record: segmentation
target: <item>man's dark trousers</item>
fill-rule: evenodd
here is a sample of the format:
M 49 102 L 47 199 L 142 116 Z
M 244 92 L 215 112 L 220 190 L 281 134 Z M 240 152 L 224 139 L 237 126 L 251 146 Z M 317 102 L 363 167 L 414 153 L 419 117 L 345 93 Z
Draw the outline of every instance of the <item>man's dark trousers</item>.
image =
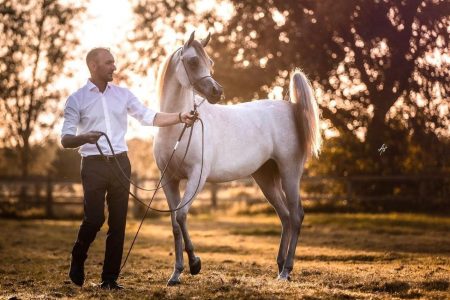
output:
M 113 158 L 106 161 L 99 157 L 86 157 L 82 159 L 81 170 L 81 176 L 84 193 L 84 217 L 78 233 L 78 236 L 72 251 L 72 255 L 74 260 L 82 263 L 86 260 L 89 247 L 94 240 L 105 220 L 104 212 L 105 196 L 108 209 L 108 224 L 109 228 L 107 233 L 105 255 L 102 276 L 102 281 L 109 280 L 117 280 L 119 274 L 123 250 L 124 238 L 129 195 L 128 193 L 130 184 L 124 179 Z M 131 168 L 129 160 L 125 153 L 124 153 L 117 158 L 128 179 L 131 173 Z M 119 177 L 122 183 L 119 182 Z

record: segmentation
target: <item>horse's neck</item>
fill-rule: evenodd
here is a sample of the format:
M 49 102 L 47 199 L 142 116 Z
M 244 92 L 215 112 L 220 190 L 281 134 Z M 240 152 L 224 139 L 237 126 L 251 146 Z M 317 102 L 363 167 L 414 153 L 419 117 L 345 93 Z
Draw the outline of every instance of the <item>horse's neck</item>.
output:
M 184 88 L 178 81 L 175 76 L 174 72 L 170 72 L 166 77 L 164 84 L 163 91 L 163 95 L 160 101 L 160 110 L 163 112 L 183 112 L 190 111 L 193 107 L 193 97 L 192 90 Z M 171 69 L 167 71 L 172 71 Z

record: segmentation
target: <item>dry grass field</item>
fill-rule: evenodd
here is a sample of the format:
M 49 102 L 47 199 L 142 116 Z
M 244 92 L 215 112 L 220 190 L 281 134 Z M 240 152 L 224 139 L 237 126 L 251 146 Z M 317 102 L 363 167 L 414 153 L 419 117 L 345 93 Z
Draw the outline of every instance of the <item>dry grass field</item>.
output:
M 197 277 L 189 275 L 187 264 L 182 285 L 166 288 L 166 282 L 172 270 L 174 256 L 171 229 L 168 217 L 147 219 L 120 281 L 127 290 L 116 292 L 103 291 L 96 287 L 101 272 L 106 224 L 92 247 L 86 264 L 87 282 L 81 289 L 71 284 L 67 276 L 69 264 L 69 253 L 79 225 L 79 221 L 39 220 L 0 220 L 0 298 L 11 299 L 52 299 L 57 298 L 100 299 L 262 299 L 450 299 L 450 218 L 416 214 L 307 214 L 296 256 L 296 261 L 291 282 L 277 282 L 276 277 L 276 257 L 280 229 L 277 217 L 267 215 L 233 216 L 217 213 L 210 215 L 189 216 L 189 223 L 192 237 L 198 253 L 202 259 L 203 269 Z M 138 221 L 130 220 L 127 227 L 127 248 L 138 225 Z

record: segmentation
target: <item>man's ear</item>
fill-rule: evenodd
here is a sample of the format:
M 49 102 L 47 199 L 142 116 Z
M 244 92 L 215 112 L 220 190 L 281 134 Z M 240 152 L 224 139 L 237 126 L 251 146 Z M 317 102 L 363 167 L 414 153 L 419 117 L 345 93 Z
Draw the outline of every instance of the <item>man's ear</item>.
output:
M 92 61 L 87 64 L 88 69 L 90 72 L 91 74 L 93 72 L 95 68 L 94 69 L 94 64 Z

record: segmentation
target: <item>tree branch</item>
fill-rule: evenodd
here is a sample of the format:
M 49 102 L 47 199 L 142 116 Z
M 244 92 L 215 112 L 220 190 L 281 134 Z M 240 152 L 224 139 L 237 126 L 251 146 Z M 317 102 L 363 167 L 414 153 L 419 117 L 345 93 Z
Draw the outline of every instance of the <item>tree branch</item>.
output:
M 338 113 L 335 113 L 331 111 L 328 107 L 322 105 L 318 105 L 322 111 L 322 116 L 327 119 L 331 121 L 333 125 L 337 127 L 340 131 L 353 134 L 353 132 L 347 127 L 347 123 L 338 117 Z M 340 111 L 339 108 L 338 111 Z

